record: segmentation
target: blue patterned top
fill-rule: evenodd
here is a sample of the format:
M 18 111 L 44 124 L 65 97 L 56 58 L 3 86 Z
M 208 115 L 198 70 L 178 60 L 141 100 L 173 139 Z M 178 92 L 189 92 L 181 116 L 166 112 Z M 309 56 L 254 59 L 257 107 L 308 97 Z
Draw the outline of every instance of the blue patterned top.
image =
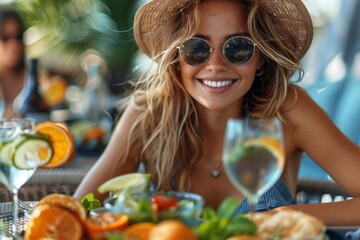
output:
M 255 208 L 255 211 L 265 211 L 273 209 L 282 206 L 293 204 L 295 203 L 294 198 L 290 192 L 288 188 L 281 178 L 275 183 L 275 185 L 266 192 L 259 198 Z M 249 207 L 248 202 L 246 198 L 245 197 L 239 206 L 235 211 L 234 214 L 235 215 L 247 213 L 249 212 Z

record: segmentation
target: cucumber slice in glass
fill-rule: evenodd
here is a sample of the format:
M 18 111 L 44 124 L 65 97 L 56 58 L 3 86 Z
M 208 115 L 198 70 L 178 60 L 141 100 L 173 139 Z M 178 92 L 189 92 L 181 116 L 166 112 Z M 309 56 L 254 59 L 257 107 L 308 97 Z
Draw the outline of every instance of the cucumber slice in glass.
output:
M 11 156 L 13 147 L 13 141 L 7 141 L 9 142 L 4 142 L 0 150 L 0 161 L 5 164 L 10 165 L 12 165 L 11 158 L 12 160 Z
M 45 138 L 39 136 L 33 135 L 23 135 L 23 140 L 17 143 L 14 149 L 12 161 L 13 161 L 14 166 L 20 169 L 32 169 L 36 167 L 42 166 L 49 162 L 53 155 L 53 149 L 51 143 Z

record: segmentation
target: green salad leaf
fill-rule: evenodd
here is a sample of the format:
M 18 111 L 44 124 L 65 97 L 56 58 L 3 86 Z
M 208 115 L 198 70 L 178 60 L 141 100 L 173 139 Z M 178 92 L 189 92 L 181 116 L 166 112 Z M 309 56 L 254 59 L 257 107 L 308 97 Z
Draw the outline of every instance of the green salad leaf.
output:
M 257 230 L 257 226 L 254 222 L 244 215 L 232 215 L 240 203 L 237 199 L 230 197 L 224 200 L 220 205 L 217 211 L 210 207 L 204 207 L 202 214 L 202 223 L 197 226 L 193 229 L 196 234 L 200 240 L 224 240 L 232 236 L 237 235 L 244 234 L 251 235 L 255 235 Z
M 102 206 L 100 201 L 94 197 L 93 193 L 88 193 L 81 201 L 81 203 L 85 208 L 88 211 L 90 211 L 94 209 L 100 208 Z

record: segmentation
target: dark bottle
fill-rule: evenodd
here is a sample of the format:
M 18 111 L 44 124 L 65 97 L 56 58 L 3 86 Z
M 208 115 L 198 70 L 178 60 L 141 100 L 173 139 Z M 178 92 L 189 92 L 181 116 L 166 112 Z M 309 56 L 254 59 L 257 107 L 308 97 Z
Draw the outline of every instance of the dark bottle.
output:
M 14 102 L 14 109 L 20 116 L 25 117 L 34 117 L 35 119 L 42 118 L 38 120 L 45 120 L 49 111 L 49 107 L 44 100 L 41 94 L 38 79 L 38 59 L 34 58 L 29 59 L 27 67 L 27 73 L 24 86 L 21 92 L 16 98 Z

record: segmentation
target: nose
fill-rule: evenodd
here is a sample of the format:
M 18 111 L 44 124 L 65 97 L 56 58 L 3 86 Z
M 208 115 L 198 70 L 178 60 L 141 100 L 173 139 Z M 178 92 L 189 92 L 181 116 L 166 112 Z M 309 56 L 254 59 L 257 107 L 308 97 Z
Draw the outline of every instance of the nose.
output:
M 212 54 L 210 57 L 210 58 L 206 64 L 206 69 L 215 73 L 224 71 L 228 68 L 228 64 L 224 58 L 222 54 L 222 50 L 219 48 L 214 48 Z

